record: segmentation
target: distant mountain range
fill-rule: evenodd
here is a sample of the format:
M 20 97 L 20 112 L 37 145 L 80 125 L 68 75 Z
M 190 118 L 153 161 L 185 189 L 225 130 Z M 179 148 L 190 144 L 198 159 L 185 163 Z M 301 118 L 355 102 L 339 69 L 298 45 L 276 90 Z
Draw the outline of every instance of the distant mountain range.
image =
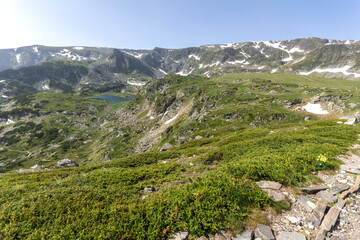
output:
M 103 92 L 111 90 L 120 91 L 129 85 L 138 86 L 145 84 L 150 78 L 160 78 L 167 74 L 189 75 L 193 74 L 209 76 L 231 73 L 261 72 L 266 73 L 290 73 L 307 75 L 312 74 L 317 76 L 345 78 L 351 80 L 360 78 L 360 41 L 350 40 L 332 40 L 316 38 L 306 38 L 282 41 L 267 41 L 209 45 L 179 49 L 154 48 L 153 50 L 140 50 L 105 48 L 83 47 L 52 47 L 37 45 L 12 49 L 6 49 L 0 50 L 0 95 L 4 98 L 35 91 L 56 91 L 69 92 L 78 90 Z

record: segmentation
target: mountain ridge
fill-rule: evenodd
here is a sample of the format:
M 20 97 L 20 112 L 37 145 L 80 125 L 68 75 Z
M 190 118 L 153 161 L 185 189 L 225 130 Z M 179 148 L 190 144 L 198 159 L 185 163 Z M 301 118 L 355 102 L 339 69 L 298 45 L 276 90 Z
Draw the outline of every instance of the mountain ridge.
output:
M 169 49 L 156 47 L 152 50 L 144 50 L 86 47 L 50 47 L 39 45 L 4 50 L 0 50 L 0 79 L 0 96 L 7 97 L 15 96 L 20 93 L 8 87 L 18 81 L 20 88 L 27 87 L 28 91 L 22 93 L 47 90 L 52 91 L 64 91 L 63 87 L 52 89 L 44 89 L 37 87 L 40 81 L 29 73 L 28 78 L 34 79 L 26 84 L 22 80 L 21 70 L 25 67 L 32 67 L 36 71 L 49 61 L 62 66 L 62 61 L 68 61 L 69 65 L 83 65 L 89 74 L 81 75 L 72 84 L 66 79 L 61 80 L 54 78 L 51 72 L 46 80 L 65 83 L 73 90 L 89 89 L 96 91 L 106 85 L 113 86 L 117 84 L 127 86 L 132 82 L 141 85 L 153 78 L 161 78 L 168 74 L 210 76 L 233 73 L 288 73 L 306 75 L 312 75 L 330 78 L 334 77 L 355 80 L 360 78 L 360 41 L 354 40 L 333 40 L 317 38 L 299 38 L 294 40 L 272 41 L 266 41 L 203 45 L 198 47 L 192 47 L 177 49 Z M 10 76 L 6 72 L 8 68 L 18 71 Z

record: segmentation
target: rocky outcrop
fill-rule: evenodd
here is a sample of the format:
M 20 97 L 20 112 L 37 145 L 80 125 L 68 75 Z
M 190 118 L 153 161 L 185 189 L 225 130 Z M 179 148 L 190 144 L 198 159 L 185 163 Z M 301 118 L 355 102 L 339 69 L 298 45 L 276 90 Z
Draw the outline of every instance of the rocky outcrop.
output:
M 59 161 L 55 164 L 54 163 L 54 167 L 77 167 L 79 166 L 76 162 L 69 159 L 63 159 Z

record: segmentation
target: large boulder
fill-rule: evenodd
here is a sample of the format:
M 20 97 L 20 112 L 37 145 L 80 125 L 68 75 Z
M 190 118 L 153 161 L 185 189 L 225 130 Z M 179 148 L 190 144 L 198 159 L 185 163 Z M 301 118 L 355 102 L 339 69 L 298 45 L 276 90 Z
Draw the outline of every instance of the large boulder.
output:
M 165 143 L 160 149 L 160 151 L 166 151 L 170 150 L 173 146 L 173 145 L 169 143 Z
M 53 166 L 56 167 L 77 167 L 79 166 L 76 162 L 69 159 L 63 159 L 59 161 Z

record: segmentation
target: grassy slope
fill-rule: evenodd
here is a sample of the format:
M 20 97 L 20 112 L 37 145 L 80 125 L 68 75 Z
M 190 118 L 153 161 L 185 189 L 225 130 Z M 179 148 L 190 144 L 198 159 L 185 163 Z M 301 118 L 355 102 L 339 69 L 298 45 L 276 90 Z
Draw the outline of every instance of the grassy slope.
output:
M 107 163 L 83 165 L 75 169 L 59 169 L 40 172 L 16 173 L 10 172 L 0 176 L 0 232 L 4 238 L 39 239 L 43 238 L 84 239 L 94 238 L 99 239 L 163 239 L 179 229 L 188 229 L 193 236 L 216 232 L 222 229 L 238 230 L 244 227 L 245 221 L 254 209 L 263 209 L 270 205 L 278 210 L 282 206 L 272 203 L 258 188 L 253 182 L 260 179 L 275 180 L 287 185 L 298 186 L 304 182 L 313 180 L 312 171 L 322 169 L 334 169 L 338 164 L 335 156 L 344 151 L 358 139 L 359 127 L 336 124 L 336 120 L 303 122 L 303 115 L 287 110 L 278 102 L 270 102 L 268 92 L 280 87 L 263 80 L 270 79 L 275 82 L 293 78 L 293 75 L 257 75 L 226 75 L 221 82 L 195 78 L 170 78 L 163 80 L 164 84 L 171 83 L 164 95 L 148 96 L 159 103 L 166 99 L 167 93 L 175 93 L 180 90 L 184 92 L 184 99 L 201 100 L 205 96 L 212 101 L 216 101 L 217 106 L 209 111 L 201 124 L 181 116 L 175 124 L 169 134 L 163 136 L 163 141 L 154 147 L 152 152 L 125 157 L 118 148 L 123 149 L 123 139 L 133 143 L 144 133 L 123 136 L 102 142 L 94 141 L 93 146 L 102 143 L 113 144 L 115 160 Z M 190 129 L 193 137 L 197 135 L 214 135 L 211 137 L 187 142 L 168 152 L 156 152 L 157 147 L 166 142 L 173 141 L 177 135 Z M 280 93 L 274 96 L 282 101 L 301 96 L 309 97 L 319 92 L 302 95 L 304 90 L 290 84 L 282 84 Z M 282 121 L 256 122 L 256 128 L 248 126 L 255 116 L 265 116 L 276 113 L 288 114 Z M 223 115 L 235 110 L 245 114 L 244 118 L 224 119 Z M 158 190 L 146 198 L 143 189 L 152 185 Z M 324 166 L 316 160 L 320 154 L 325 155 L 328 159 Z M 348 84 L 336 84 L 345 88 L 336 91 L 342 94 L 348 94 Z M 113 132 L 124 129 L 108 124 Z M 315 90 L 323 86 L 309 84 L 309 89 Z M 140 118 L 152 125 L 146 116 L 140 112 Z M 137 107 L 136 101 L 141 102 L 141 98 L 136 100 L 128 108 Z M 112 133 L 109 129 L 109 133 L 104 135 L 106 139 L 111 138 Z

